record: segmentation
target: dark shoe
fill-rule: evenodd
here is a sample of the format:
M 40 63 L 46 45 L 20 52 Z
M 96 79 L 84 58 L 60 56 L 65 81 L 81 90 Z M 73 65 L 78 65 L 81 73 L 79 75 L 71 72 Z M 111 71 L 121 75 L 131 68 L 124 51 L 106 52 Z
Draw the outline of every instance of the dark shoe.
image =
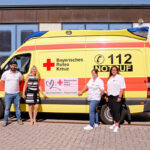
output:
M 22 120 L 17 120 L 17 121 L 19 125 L 23 125 L 23 124 Z
M 8 125 L 8 124 L 9 123 L 4 121 L 2 126 L 5 127 Z

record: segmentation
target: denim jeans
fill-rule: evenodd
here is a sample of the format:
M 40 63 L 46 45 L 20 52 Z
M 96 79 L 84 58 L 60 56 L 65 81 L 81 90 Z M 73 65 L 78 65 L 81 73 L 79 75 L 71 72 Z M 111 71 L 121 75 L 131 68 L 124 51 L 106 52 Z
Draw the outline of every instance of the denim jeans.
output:
M 12 94 L 5 93 L 5 105 L 4 120 L 6 122 L 8 122 L 8 119 L 10 112 L 11 105 L 14 101 L 14 103 L 16 114 L 17 119 L 20 120 L 21 119 L 20 106 L 20 93 Z
M 92 100 L 90 101 L 89 102 L 89 114 L 90 122 L 90 126 L 94 127 L 94 123 L 99 124 L 99 119 L 98 110 L 97 112 L 96 108 L 99 103 L 99 101 L 97 100 Z

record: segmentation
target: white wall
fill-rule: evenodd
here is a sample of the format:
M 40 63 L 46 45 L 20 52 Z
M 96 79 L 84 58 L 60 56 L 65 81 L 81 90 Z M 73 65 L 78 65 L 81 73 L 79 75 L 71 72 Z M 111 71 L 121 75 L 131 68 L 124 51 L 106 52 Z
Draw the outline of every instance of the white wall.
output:
M 56 31 L 61 30 L 61 23 L 40 23 L 39 26 L 39 31 Z
M 149 26 L 150 28 L 150 23 L 145 23 L 141 24 L 137 23 L 133 23 L 133 27 L 138 27 Z

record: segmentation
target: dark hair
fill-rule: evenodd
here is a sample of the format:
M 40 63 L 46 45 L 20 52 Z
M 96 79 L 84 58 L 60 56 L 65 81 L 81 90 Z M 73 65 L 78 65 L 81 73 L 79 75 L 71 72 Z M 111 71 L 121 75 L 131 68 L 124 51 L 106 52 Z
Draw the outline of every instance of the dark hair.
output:
M 94 69 L 90 72 L 94 72 L 93 71 L 97 74 L 98 74 L 98 69 Z
M 17 62 L 16 61 L 12 61 L 11 60 L 10 65 L 15 64 L 17 65 Z
M 119 68 L 116 66 L 112 66 L 109 72 L 109 79 L 112 75 L 112 69 L 115 68 L 116 68 L 117 72 L 117 74 L 121 74 L 119 72 Z

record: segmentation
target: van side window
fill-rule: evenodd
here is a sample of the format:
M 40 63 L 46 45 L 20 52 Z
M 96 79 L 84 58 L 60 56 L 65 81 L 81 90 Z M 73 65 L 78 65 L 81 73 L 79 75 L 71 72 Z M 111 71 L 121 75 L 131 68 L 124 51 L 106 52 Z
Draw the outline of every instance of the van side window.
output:
M 30 64 L 31 56 L 31 54 L 23 54 L 21 55 L 17 55 L 12 58 L 6 65 L 2 70 L 2 72 L 3 72 L 10 69 L 10 65 L 11 61 L 16 61 L 18 65 L 17 66 L 17 70 L 21 72 L 22 74 L 26 74 L 28 72 Z

